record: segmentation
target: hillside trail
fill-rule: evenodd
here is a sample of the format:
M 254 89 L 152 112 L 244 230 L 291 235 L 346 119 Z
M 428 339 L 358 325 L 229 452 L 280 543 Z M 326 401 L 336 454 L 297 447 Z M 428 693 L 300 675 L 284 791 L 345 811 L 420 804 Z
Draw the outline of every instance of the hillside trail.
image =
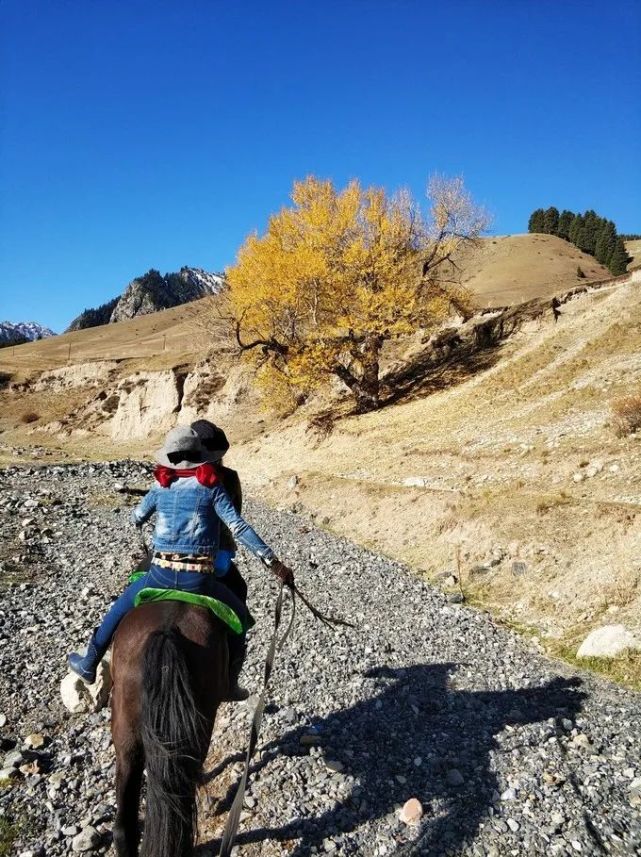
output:
M 306 517 L 249 502 L 246 517 L 295 571 L 299 584 L 320 609 L 350 618 L 358 628 L 330 631 L 300 611 L 293 638 L 276 663 L 260 748 L 253 764 L 237 846 L 238 855 L 449 855 L 496 857 L 503 855 L 637 854 L 641 846 L 641 696 L 541 657 L 527 641 L 498 626 L 487 614 L 462 606 L 411 574 L 404 566 L 316 529 Z M 150 472 L 136 463 L 122 463 L 4 469 L 1 485 L 3 589 L 0 616 L 0 702 L 3 767 L 9 780 L 0 792 L 0 810 L 15 832 L 14 852 L 63 856 L 86 842 L 91 853 L 108 853 L 114 808 L 114 770 L 107 709 L 91 715 L 69 715 L 57 695 L 66 653 L 80 644 L 124 582 L 138 537 L 126 524 L 128 500 L 116 489 L 117 483 L 145 484 Z M 218 719 L 202 789 L 199 856 L 214 855 L 240 769 L 253 702 L 225 706 Z M 250 607 L 257 621 L 244 678 L 245 685 L 258 692 L 277 590 L 271 575 L 241 554 L 239 563 L 250 584 Z M 421 802 L 423 813 L 414 825 L 400 820 L 399 810 L 411 797 Z

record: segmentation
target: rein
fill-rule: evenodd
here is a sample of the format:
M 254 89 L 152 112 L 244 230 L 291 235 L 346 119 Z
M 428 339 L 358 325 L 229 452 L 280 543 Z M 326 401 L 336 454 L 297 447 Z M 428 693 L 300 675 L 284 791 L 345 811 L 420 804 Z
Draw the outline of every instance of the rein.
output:
M 251 762 L 258 740 L 266 702 L 268 686 L 276 654 L 282 649 L 293 627 L 296 610 L 296 594 L 315 617 L 332 630 L 337 626 L 356 627 L 345 620 L 325 615 L 316 609 L 294 584 L 290 585 L 281 582 L 274 615 L 274 627 L 265 663 L 263 688 L 256 707 L 251 724 L 248 744 L 243 772 L 226 822 L 220 847 L 219 857 L 229 857 L 233 847 L 239 824 Z M 284 592 L 286 588 L 290 590 L 292 603 L 291 617 L 285 631 L 279 639 Z

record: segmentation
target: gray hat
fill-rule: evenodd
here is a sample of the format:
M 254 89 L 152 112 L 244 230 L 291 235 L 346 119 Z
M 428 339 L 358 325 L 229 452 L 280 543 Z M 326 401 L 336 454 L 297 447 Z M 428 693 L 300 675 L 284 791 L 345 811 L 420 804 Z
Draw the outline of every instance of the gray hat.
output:
M 164 446 L 155 452 L 155 460 L 160 464 L 175 469 L 188 469 L 213 460 L 211 453 L 204 449 L 196 432 L 190 426 L 177 426 L 168 433 L 165 439 Z

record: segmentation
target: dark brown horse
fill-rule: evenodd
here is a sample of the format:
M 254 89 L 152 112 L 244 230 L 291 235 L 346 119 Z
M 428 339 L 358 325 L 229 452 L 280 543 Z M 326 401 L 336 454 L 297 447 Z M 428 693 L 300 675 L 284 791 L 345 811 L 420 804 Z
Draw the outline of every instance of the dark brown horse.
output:
M 113 833 L 117 857 L 136 857 L 139 852 L 139 810 L 143 770 L 147 770 L 144 832 L 140 852 L 143 857 L 188 857 L 192 854 L 196 831 L 196 792 L 219 704 L 228 692 L 228 651 L 225 629 L 207 610 L 182 603 L 164 601 L 138 607 L 124 619 L 116 634 L 113 651 L 112 732 L 116 755 L 116 789 L 117 813 Z

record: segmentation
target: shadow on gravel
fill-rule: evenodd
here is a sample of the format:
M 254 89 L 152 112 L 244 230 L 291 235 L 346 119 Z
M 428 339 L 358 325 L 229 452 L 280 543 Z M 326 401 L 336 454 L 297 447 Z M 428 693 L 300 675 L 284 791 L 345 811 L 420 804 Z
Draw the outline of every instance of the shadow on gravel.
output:
M 557 678 L 541 686 L 517 690 L 475 692 L 457 689 L 450 677 L 457 664 L 429 664 L 396 669 L 379 667 L 365 674 L 377 684 L 373 697 L 315 722 L 326 758 L 341 762 L 343 775 L 350 775 L 357 780 L 349 796 L 333 809 L 317 815 L 304 801 L 296 805 L 297 819 L 278 828 L 262 828 L 239 834 L 237 845 L 273 840 L 301 840 L 290 853 L 294 857 L 324 852 L 323 840 L 350 834 L 362 825 L 384 818 L 412 796 L 421 800 L 425 814 L 418 833 L 411 834 L 407 828 L 393 822 L 387 838 L 397 840 L 395 854 L 447 855 L 473 840 L 499 788 L 491 765 L 490 752 L 498 746 L 495 737 L 507 727 L 559 718 L 575 719 L 585 695 L 579 689 L 580 680 Z M 261 759 L 252 768 L 269 784 L 269 763 L 278 755 L 294 756 L 307 754 L 299 739 L 310 731 L 307 725 L 287 732 L 281 739 L 265 746 Z M 346 842 L 333 853 L 367 853 L 351 842 Z M 223 761 L 207 777 L 212 780 L 231 762 L 240 759 L 235 755 Z M 220 814 L 228 809 L 233 798 L 232 791 L 216 808 Z M 219 842 L 213 841 L 202 845 L 198 853 L 205 854 Z M 311 771 L 317 771 L 323 762 L 310 758 Z M 375 831 L 369 831 L 370 854 L 374 849 Z M 555 725 L 550 725 L 550 736 L 557 734 Z

